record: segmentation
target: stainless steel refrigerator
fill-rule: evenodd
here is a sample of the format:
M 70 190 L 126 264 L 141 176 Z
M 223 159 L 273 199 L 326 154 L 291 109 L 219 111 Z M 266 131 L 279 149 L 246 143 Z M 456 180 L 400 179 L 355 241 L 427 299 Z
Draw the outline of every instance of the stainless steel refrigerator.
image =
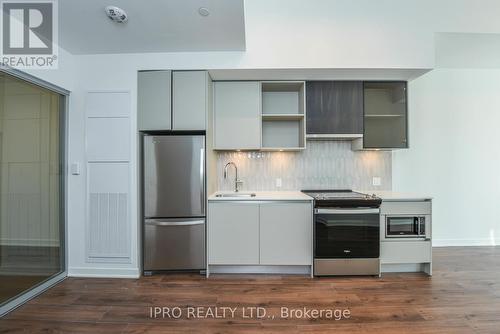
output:
M 142 158 L 143 164 L 143 207 L 144 219 L 143 242 L 143 270 L 146 275 L 156 271 L 171 270 L 205 270 L 205 227 L 206 217 L 205 202 L 206 198 L 205 189 L 205 136 L 201 134 L 190 135 L 178 134 L 159 135 L 143 134 Z

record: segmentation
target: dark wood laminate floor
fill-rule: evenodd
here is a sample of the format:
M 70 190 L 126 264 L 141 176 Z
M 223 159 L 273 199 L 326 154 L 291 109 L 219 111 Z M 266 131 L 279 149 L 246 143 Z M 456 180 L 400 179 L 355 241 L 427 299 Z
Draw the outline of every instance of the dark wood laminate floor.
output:
M 500 333 L 500 247 L 469 247 L 465 248 L 438 248 L 434 250 L 434 276 L 430 278 L 422 274 L 386 274 L 381 278 L 365 277 L 345 278 L 310 278 L 294 276 L 216 276 L 206 279 L 197 275 L 180 275 L 156 276 L 135 280 L 70 278 L 4 317 L 0 321 L 0 333 L 199 333 L 275 333 L 425 333 Z M 150 319 L 149 314 L 151 306 L 178 306 L 184 309 L 190 306 L 225 306 L 229 307 L 260 306 L 266 308 L 268 315 L 279 315 L 280 307 L 322 309 L 350 309 L 351 318 L 338 321 L 327 319 L 310 320 L 298 319 L 247 319 L 236 313 L 236 318 L 212 319 Z

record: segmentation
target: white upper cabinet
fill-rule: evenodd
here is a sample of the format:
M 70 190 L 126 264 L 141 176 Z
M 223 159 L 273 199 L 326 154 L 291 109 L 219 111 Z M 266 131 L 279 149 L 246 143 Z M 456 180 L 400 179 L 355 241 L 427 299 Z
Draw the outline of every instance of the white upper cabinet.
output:
M 209 98 L 208 98 L 210 83 L 210 77 L 207 71 L 174 71 L 172 77 L 172 107 L 173 115 L 172 117 L 174 130 L 206 130 L 206 118 Z
M 214 117 L 215 125 L 215 129 L 214 148 L 220 150 L 249 149 L 261 149 L 261 82 L 214 82 L 214 99 L 215 113 Z
M 137 112 L 139 130 L 171 130 L 171 71 L 140 71 L 138 74 Z

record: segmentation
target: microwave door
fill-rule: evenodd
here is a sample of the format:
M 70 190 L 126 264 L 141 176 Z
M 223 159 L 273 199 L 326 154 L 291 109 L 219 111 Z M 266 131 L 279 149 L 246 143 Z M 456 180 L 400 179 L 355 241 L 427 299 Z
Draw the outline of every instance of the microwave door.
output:
M 425 221 L 419 217 L 400 217 L 386 217 L 386 237 L 398 238 L 399 237 L 418 237 L 425 233 Z M 422 222 L 424 222 L 424 226 L 422 226 Z
M 387 217 L 387 236 L 405 236 L 414 235 L 416 231 L 416 226 L 413 217 Z

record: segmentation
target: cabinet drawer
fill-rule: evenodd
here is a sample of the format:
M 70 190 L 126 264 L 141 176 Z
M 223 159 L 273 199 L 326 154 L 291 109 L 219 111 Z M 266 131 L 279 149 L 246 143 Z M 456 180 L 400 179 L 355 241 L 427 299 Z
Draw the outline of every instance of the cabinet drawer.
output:
M 431 241 L 400 241 L 402 242 L 389 241 L 385 242 L 381 242 L 381 264 L 393 264 L 416 263 L 422 263 L 431 262 L 432 254 Z
M 407 202 L 403 201 L 399 202 L 393 202 L 383 201 L 380 208 L 381 214 L 392 215 L 397 214 L 418 215 L 416 214 L 425 215 L 431 215 L 431 201 L 425 201 Z

